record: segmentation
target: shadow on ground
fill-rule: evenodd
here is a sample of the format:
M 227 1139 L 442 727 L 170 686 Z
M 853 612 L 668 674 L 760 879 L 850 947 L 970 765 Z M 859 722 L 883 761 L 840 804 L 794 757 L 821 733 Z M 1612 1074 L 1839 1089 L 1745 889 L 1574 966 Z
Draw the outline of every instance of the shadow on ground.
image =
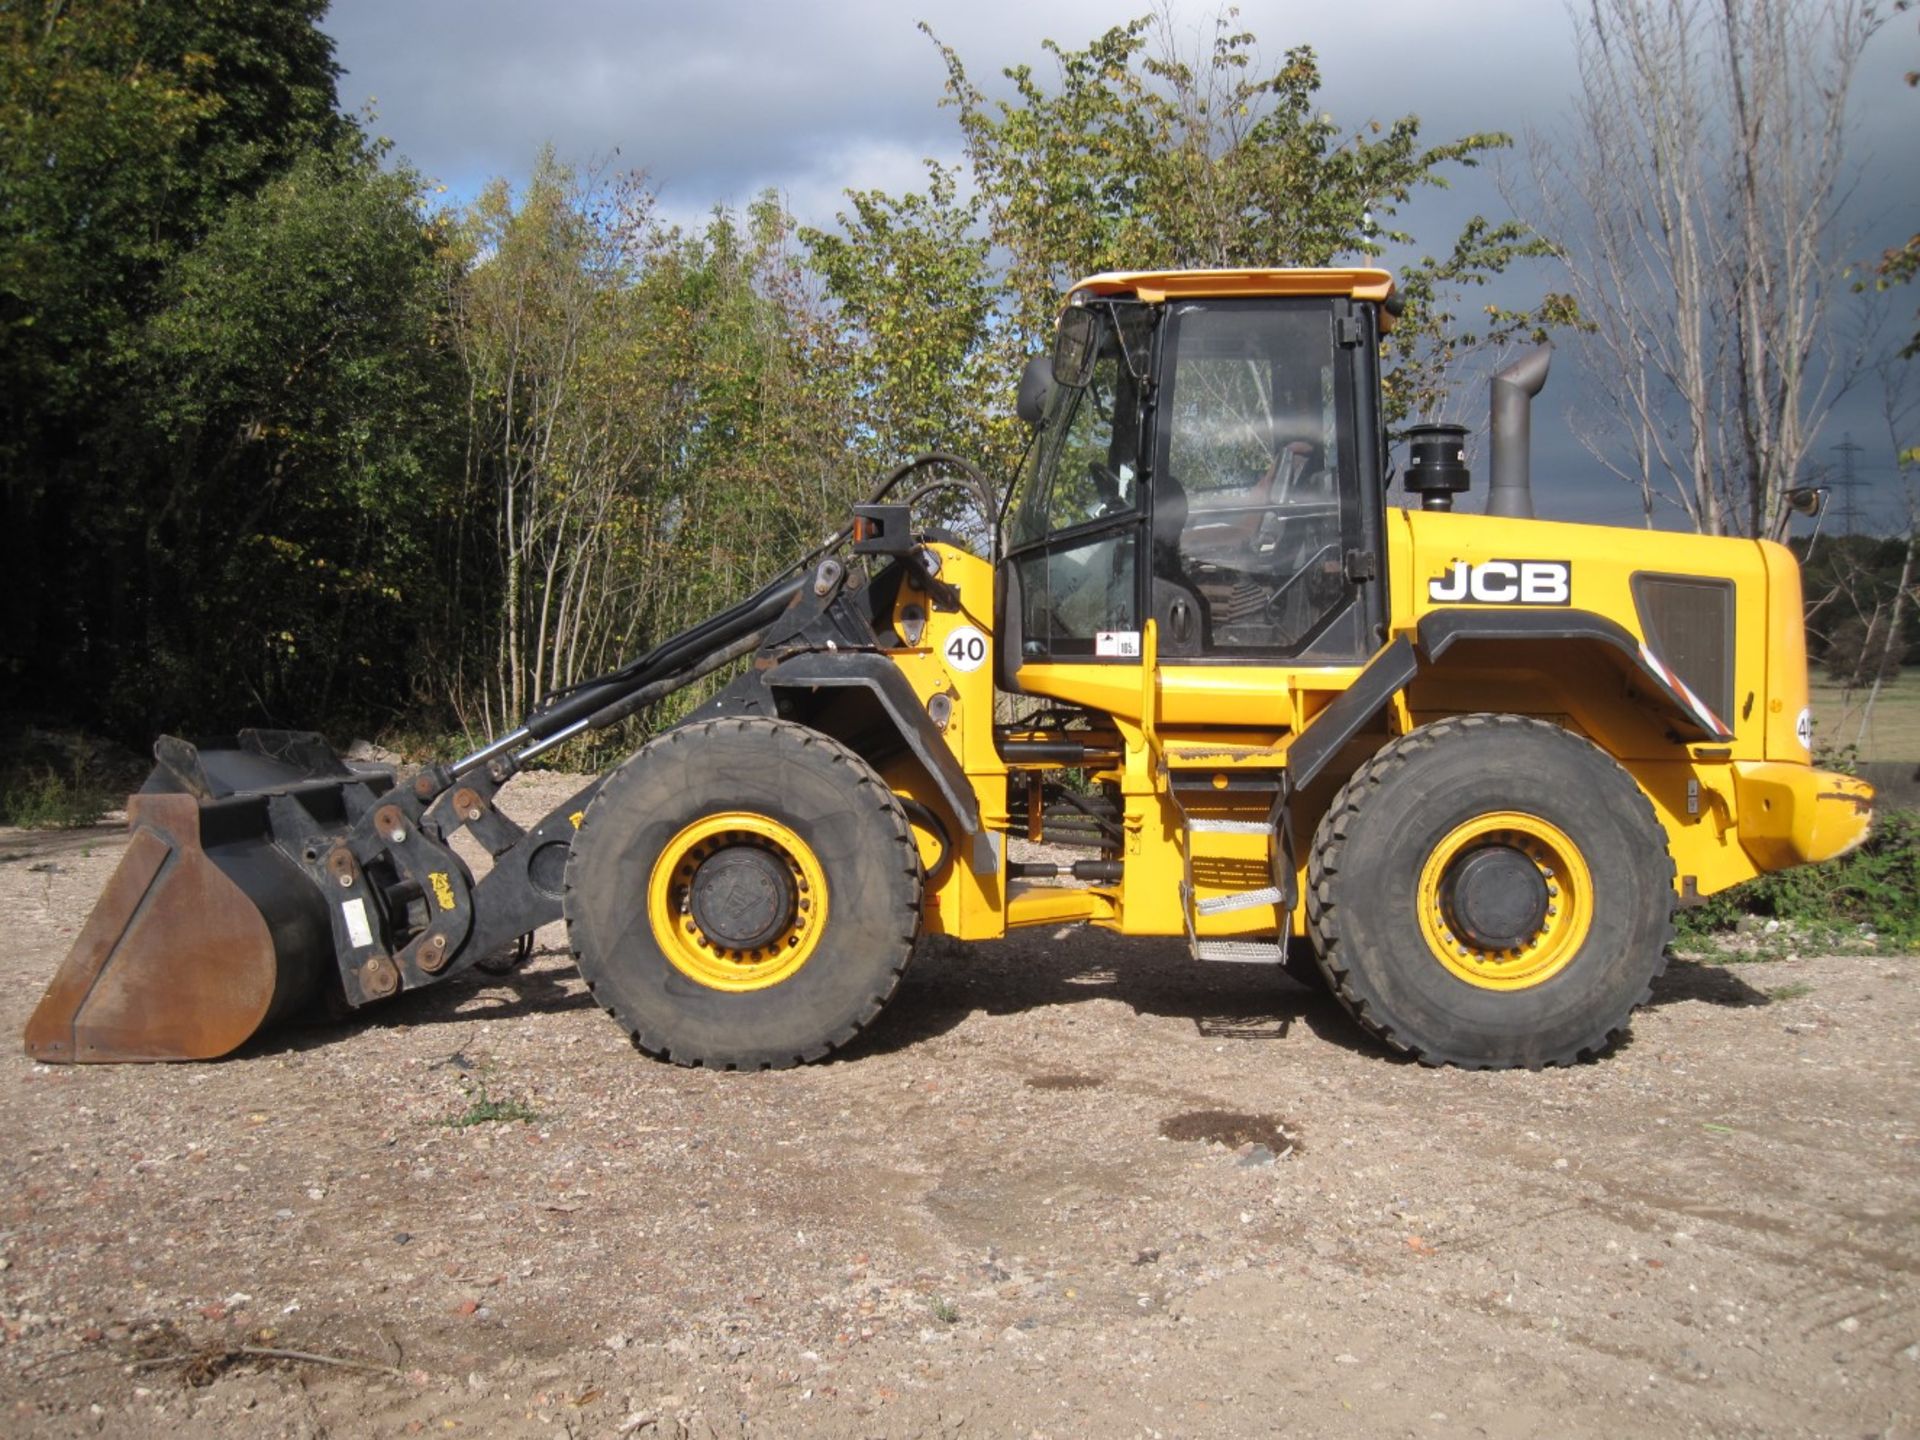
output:
M 1027 934 L 1003 941 L 961 944 L 936 938 L 921 946 L 894 997 L 869 1029 L 839 1053 L 844 1062 L 900 1051 L 949 1033 L 975 1013 L 1006 1015 L 1100 1000 L 1117 1000 L 1138 1014 L 1186 1021 L 1203 1038 L 1240 1043 L 1286 1041 L 1299 1024 L 1319 1039 L 1370 1058 L 1412 1063 L 1363 1031 L 1319 985 L 1303 985 L 1278 967 L 1196 963 L 1179 941 L 1115 937 L 1088 928 L 1053 935 Z M 366 1027 L 507 1021 L 534 1014 L 596 1008 L 577 971 L 554 963 L 560 951 L 542 951 L 530 965 L 503 977 L 470 971 L 338 1021 L 272 1032 L 245 1052 L 256 1055 L 310 1049 Z M 1675 957 L 1653 988 L 1649 1008 L 1694 1001 L 1735 1008 L 1767 1005 L 1772 999 L 1723 966 Z
M 1118 1000 L 1140 1014 L 1185 1020 L 1204 1038 L 1233 1042 L 1284 1042 L 1298 1022 L 1323 1039 L 1364 1054 L 1400 1059 L 1360 1030 L 1319 987 L 1304 988 L 1278 967 L 1196 963 L 1179 941 L 1117 937 L 1078 929 L 1056 936 L 1024 934 L 1012 940 L 965 945 L 938 939 L 921 946 L 895 995 L 873 1025 L 839 1055 L 847 1061 L 903 1050 L 953 1030 L 975 1012 L 1003 1015 L 1100 1000 Z M 596 1004 L 575 969 L 554 964 L 562 952 L 543 949 L 529 965 L 503 977 L 470 971 L 340 1019 L 270 1031 L 241 1053 L 254 1056 L 315 1048 L 369 1027 L 505 1021 L 538 1013 L 593 1009 Z
M 1672 1004 L 1694 1001 L 1732 1008 L 1763 1006 L 1773 1003 L 1771 996 L 1747 983 L 1734 969 L 1721 965 L 1675 957 L 1669 961 L 1668 969 L 1654 984 L 1647 1008 L 1656 1008 Z

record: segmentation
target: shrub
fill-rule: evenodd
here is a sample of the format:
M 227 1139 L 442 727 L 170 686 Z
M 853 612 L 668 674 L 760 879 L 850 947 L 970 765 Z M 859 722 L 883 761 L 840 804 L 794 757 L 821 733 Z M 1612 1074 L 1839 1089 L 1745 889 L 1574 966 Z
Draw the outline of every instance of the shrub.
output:
M 1893 810 L 1877 815 L 1871 836 L 1859 849 L 1834 861 L 1768 874 L 1710 898 L 1704 905 L 1680 913 L 1681 935 L 1697 937 L 1732 929 L 1745 914 L 1771 918 L 1808 928 L 1867 927 L 1887 945 L 1905 947 L 1920 944 L 1920 812 Z

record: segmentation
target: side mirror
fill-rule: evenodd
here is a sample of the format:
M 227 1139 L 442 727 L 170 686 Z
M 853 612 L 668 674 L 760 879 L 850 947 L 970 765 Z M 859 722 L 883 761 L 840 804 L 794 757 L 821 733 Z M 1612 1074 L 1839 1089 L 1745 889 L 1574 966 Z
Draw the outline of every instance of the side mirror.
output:
M 1054 382 L 1073 390 L 1084 386 L 1091 376 L 1097 343 L 1098 317 L 1094 311 L 1080 307 L 1070 307 L 1063 312 L 1058 323 L 1051 368 Z
M 1037 427 L 1043 422 L 1048 401 L 1055 387 L 1051 357 L 1043 353 L 1031 357 L 1025 367 L 1017 392 L 1016 411 L 1019 418 L 1031 427 Z
M 1793 513 L 1807 517 L 1813 517 L 1820 514 L 1828 493 L 1826 487 L 1796 487 L 1787 490 L 1783 497 L 1786 507 Z

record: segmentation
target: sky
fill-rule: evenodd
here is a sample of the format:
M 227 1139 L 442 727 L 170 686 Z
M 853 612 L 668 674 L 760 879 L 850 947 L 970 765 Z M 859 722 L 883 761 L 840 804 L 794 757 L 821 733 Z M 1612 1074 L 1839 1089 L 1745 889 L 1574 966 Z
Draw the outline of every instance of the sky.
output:
M 832 6 L 727 0 L 335 0 L 324 27 L 336 40 L 342 105 L 372 113 L 371 129 L 456 200 L 472 197 L 490 178 L 524 179 L 543 143 L 570 161 L 644 170 L 666 218 L 696 224 L 716 205 L 739 207 L 771 187 L 805 223 L 830 224 L 848 188 L 903 191 L 923 184 L 925 159 L 956 162 L 960 138 L 952 110 L 940 106 L 945 68 L 920 21 L 958 52 L 976 84 L 995 94 L 1003 67 L 1023 62 L 1048 75 L 1047 37 L 1073 49 L 1151 5 L 1148 0 L 837 0 Z M 1322 63 L 1324 107 L 1344 130 L 1417 113 L 1428 141 L 1504 129 L 1523 141 L 1505 164 L 1520 173 L 1526 135 L 1562 128 L 1576 84 L 1570 12 L 1538 0 L 1372 0 L 1364 5 L 1242 0 L 1237 25 L 1255 34 L 1270 64 L 1295 45 L 1312 45 Z M 1872 42 L 1855 81 L 1850 156 L 1862 169 L 1844 218 L 1848 252 L 1871 257 L 1920 228 L 1920 95 L 1901 82 L 1920 62 L 1914 16 L 1900 15 Z M 1534 473 L 1539 514 L 1555 518 L 1639 523 L 1638 495 L 1607 475 L 1577 439 L 1568 414 L 1585 406 L 1578 352 L 1563 347 L 1534 415 Z M 1851 435 L 1862 529 L 1896 523 L 1894 464 L 1877 381 L 1844 395 L 1815 445 L 1814 462 L 1838 468 Z M 1424 192 L 1399 217 L 1426 247 L 1440 249 L 1472 214 L 1509 215 L 1495 171 L 1456 171 L 1452 190 Z M 1521 307 L 1554 282 L 1544 266 L 1516 272 L 1490 299 Z M 1175 30 L 1189 39 L 1211 33 L 1216 6 L 1169 0 Z M 1889 336 L 1910 335 L 1919 294 L 1896 296 Z M 1464 386 L 1460 422 L 1484 424 L 1484 387 Z

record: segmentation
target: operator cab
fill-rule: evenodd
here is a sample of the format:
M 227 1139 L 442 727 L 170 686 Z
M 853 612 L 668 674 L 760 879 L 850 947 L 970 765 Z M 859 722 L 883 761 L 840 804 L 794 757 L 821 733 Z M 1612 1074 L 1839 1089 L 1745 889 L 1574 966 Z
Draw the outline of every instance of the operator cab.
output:
M 1261 272 L 1100 276 L 1076 288 L 1060 320 L 1048 384 L 1028 383 L 1022 409 L 1037 431 L 1008 513 L 1000 589 L 1001 683 L 1007 688 L 1073 699 L 1071 676 L 1079 667 L 1139 667 L 1146 620 L 1156 621 L 1160 661 L 1181 666 L 1357 664 L 1377 649 L 1386 619 L 1379 573 L 1383 444 L 1377 407 L 1377 349 L 1390 280 L 1380 271 Z

